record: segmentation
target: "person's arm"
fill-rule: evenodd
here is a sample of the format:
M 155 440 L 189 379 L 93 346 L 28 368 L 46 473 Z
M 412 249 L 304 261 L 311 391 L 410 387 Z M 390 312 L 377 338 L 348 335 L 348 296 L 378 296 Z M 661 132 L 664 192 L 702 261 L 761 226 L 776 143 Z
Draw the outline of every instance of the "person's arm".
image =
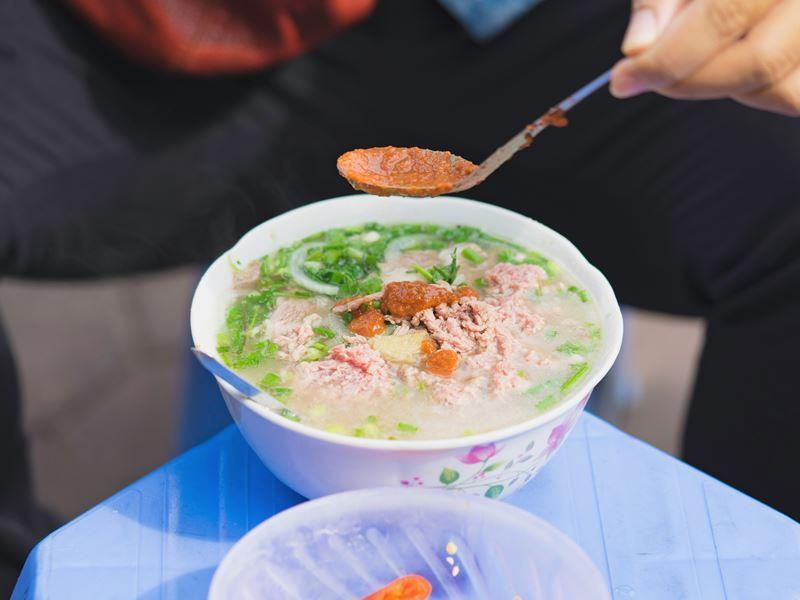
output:
M 611 92 L 623 99 L 649 90 L 672 98 L 691 99 L 731 98 L 748 106 L 793 116 L 800 116 L 800 0 L 633 0 L 633 12 L 622 50 L 627 57 L 618 63 L 613 70 Z

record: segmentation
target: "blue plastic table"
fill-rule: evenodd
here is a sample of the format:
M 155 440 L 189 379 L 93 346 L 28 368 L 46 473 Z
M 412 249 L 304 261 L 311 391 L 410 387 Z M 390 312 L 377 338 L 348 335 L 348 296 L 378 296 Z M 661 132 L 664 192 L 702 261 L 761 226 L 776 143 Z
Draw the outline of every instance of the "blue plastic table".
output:
M 528 486 L 507 501 L 537 514 L 564 531 L 586 550 L 606 577 L 615 598 L 645 600 L 674 599 L 800 599 L 800 524 L 587 414 L 556 456 Z M 303 500 L 272 476 L 248 448 L 237 430 L 231 427 L 124 490 L 44 539 L 29 557 L 12 598 L 82 599 L 135 598 L 142 600 L 204 598 L 214 571 L 229 548 L 247 531 L 271 515 Z

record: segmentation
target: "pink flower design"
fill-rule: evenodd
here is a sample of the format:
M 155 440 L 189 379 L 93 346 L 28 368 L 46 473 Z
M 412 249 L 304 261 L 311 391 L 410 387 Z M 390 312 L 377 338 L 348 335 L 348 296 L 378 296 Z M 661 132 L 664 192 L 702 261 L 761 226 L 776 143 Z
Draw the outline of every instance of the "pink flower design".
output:
M 561 445 L 564 439 L 574 425 L 586 404 L 589 396 L 587 395 L 575 409 L 557 426 L 553 428 L 548 438 L 546 453 L 548 457 Z
M 458 457 L 458 460 L 464 464 L 475 464 L 487 461 L 498 453 L 500 449 L 496 447 L 494 443 L 487 444 L 474 446 L 467 455 Z

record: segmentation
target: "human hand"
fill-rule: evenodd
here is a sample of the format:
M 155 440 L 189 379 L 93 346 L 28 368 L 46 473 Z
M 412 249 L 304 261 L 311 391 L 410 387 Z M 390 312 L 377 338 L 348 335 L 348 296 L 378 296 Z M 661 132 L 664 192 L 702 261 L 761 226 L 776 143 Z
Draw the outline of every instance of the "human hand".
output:
M 633 13 L 621 48 L 627 58 L 620 61 L 612 71 L 611 91 L 617 98 L 626 98 L 648 91 L 653 91 L 672 98 L 689 99 L 731 98 L 748 106 L 793 116 L 800 116 L 800 0 L 633 0 Z

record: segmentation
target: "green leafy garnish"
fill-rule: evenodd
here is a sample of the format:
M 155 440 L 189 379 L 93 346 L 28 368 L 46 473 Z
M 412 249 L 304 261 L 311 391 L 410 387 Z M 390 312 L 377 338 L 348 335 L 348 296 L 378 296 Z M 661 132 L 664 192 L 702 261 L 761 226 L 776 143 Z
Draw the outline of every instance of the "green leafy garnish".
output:
M 319 326 L 312 328 L 314 332 L 318 335 L 326 338 L 327 339 L 333 339 L 336 335 L 334 331 L 326 327 Z
M 473 283 L 477 287 L 481 288 L 485 288 L 487 285 L 486 281 L 482 278 L 476 278 Z
M 560 389 L 563 394 L 570 389 L 585 375 L 589 368 L 589 363 L 583 362 L 581 363 L 577 363 L 570 365 L 573 371 L 570 377 L 561 385 Z
M 397 430 L 402 432 L 411 433 L 415 433 L 419 430 L 418 426 L 413 425 L 408 423 L 398 422 L 396 425 Z
M 558 332 L 555 330 L 549 330 L 544 333 L 545 337 L 549 339 L 551 339 L 557 336 Z
M 454 249 L 451 256 L 451 262 L 446 265 L 436 265 L 427 269 L 419 265 L 412 265 L 410 272 L 414 272 L 420 275 L 430 283 L 434 283 L 440 281 L 444 281 L 450 284 L 454 284 L 458 269 L 456 254 L 456 249 Z
M 543 411 L 549 409 L 557 403 L 559 399 L 556 395 L 551 394 L 536 403 L 536 408 Z
M 481 264 L 485 259 L 477 253 L 473 248 L 467 247 L 463 248 L 461 252 L 462 256 L 472 263 L 476 265 Z
M 577 354 L 585 354 L 588 350 L 583 346 L 573 342 L 566 342 L 559 345 L 556 349 L 556 351 L 561 353 L 570 355 Z
M 589 302 L 589 296 L 586 290 L 581 289 L 574 285 L 572 285 L 567 288 L 567 292 L 573 293 L 579 298 L 581 302 L 585 303 Z

